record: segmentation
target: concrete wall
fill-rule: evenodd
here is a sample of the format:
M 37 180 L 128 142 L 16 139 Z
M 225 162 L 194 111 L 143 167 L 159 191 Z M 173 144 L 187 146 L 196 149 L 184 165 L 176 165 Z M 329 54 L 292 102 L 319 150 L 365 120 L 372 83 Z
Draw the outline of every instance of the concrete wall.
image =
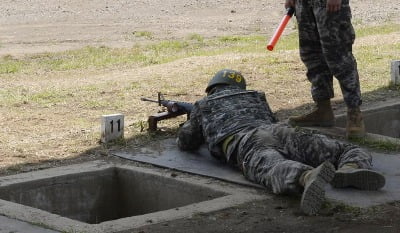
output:
M 363 111 L 363 114 L 366 130 L 369 133 L 378 134 L 396 138 L 400 138 L 400 104 L 395 104 L 397 105 L 384 106 L 377 108 Z M 345 128 L 346 124 L 346 115 L 341 115 L 336 118 L 336 126 Z
M 167 179 L 164 177 L 142 173 L 134 172 L 130 170 L 122 169 L 118 169 L 117 171 L 119 179 L 118 191 L 121 205 L 120 210 L 122 216 L 134 216 L 183 206 L 212 199 L 226 195 L 225 193 L 217 192 L 214 190 L 188 183 L 183 183 L 173 179 Z

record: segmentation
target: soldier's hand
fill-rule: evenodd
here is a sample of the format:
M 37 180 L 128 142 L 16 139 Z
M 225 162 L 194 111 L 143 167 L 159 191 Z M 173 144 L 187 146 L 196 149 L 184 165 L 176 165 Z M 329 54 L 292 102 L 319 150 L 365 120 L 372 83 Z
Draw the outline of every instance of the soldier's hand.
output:
M 341 6 L 342 0 L 327 0 L 327 4 L 326 9 L 327 7 L 327 12 L 335 12 L 340 10 Z
M 289 8 L 290 7 L 295 7 L 296 0 L 285 0 L 285 9 Z

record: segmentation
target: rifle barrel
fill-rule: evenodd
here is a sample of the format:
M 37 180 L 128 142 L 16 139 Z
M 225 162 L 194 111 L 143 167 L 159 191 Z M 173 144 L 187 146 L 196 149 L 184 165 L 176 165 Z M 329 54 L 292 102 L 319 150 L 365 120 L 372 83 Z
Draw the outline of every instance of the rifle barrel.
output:
M 142 101 L 146 101 L 151 102 L 159 103 L 159 101 L 146 98 L 141 98 Z

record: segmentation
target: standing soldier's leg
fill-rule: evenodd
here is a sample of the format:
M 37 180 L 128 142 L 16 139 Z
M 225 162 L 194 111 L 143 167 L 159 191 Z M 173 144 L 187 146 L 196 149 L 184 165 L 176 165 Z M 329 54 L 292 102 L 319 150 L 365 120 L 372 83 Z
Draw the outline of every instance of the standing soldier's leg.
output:
M 347 129 L 347 137 L 361 137 L 365 135 L 365 130 L 361 112 L 359 107 L 362 103 L 361 96 L 359 78 L 356 61 L 352 53 L 352 47 L 355 37 L 355 33 L 351 23 L 351 12 L 348 0 L 343 0 L 341 8 L 339 11 L 332 13 L 327 13 L 324 6 L 314 8 L 318 30 L 320 35 L 323 53 L 330 70 L 334 76 L 338 79 L 343 94 L 344 100 L 348 108 Z
M 298 24 L 300 52 L 300 56 L 307 69 L 307 77 L 311 84 L 311 92 L 313 100 L 316 102 L 316 109 L 310 113 L 305 115 L 289 118 L 289 123 L 294 126 L 334 126 L 334 117 L 330 102 L 330 99 L 334 96 L 333 85 L 333 77 L 325 60 L 323 53 L 316 21 L 314 15 L 312 1 L 302 0 L 298 0 L 296 4 L 296 16 Z

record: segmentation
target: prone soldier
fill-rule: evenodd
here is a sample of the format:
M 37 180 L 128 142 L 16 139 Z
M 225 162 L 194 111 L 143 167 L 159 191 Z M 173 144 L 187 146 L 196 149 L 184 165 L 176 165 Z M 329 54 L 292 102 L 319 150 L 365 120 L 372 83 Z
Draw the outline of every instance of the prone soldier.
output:
M 283 124 L 278 123 L 267 102 L 265 94 L 261 92 L 246 90 L 246 81 L 240 72 L 228 69 L 224 69 L 216 73 L 209 83 L 206 89 L 207 96 L 199 100 L 194 105 L 189 118 L 179 130 L 177 142 L 180 149 L 190 151 L 198 149 L 202 143 L 206 143 L 211 155 L 234 166 L 237 166 L 248 180 L 262 185 L 276 194 L 291 193 L 302 193 L 300 208 L 305 214 L 312 215 L 318 213 L 325 196 L 324 186 L 330 182 L 335 188 L 353 187 L 365 190 L 377 190 L 384 186 L 385 178 L 378 172 L 371 170 L 372 164 L 372 158 L 370 154 L 355 145 L 331 139 L 325 136 L 295 129 Z

